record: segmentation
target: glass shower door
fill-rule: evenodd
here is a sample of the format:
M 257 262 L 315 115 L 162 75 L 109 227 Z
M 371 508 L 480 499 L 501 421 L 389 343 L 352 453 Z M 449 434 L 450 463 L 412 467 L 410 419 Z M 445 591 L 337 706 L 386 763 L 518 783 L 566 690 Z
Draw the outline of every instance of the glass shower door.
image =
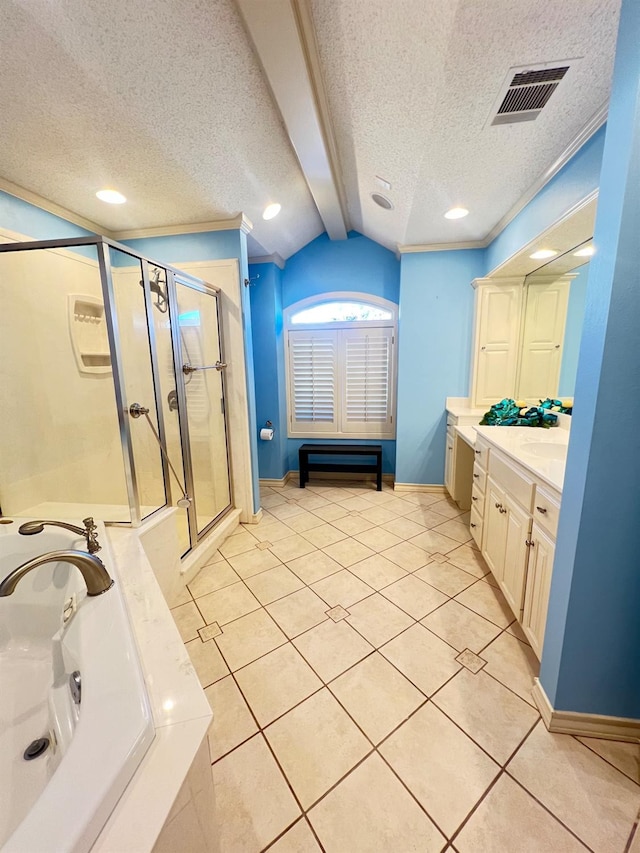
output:
M 192 480 L 192 496 L 194 500 L 195 522 L 198 536 L 231 505 L 224 384 L 224 361 L 221 345 L 217 294 L 175 276 L 178 311 L 179 345 L 185 398 Z

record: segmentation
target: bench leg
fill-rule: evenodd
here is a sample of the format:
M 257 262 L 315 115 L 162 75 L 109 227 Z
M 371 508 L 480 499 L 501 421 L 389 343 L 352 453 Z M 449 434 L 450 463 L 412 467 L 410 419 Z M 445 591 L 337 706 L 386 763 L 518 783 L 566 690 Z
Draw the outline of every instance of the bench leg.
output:
M 382 491 L 382 459 L 380 456 L 377 460 L 377 491 Z
M 305 483 L 308 479 L 307 464 L 308 466 L 308 457 L 304 460 L 301 453 L 299 459 L 299 488 L 305 488 Z

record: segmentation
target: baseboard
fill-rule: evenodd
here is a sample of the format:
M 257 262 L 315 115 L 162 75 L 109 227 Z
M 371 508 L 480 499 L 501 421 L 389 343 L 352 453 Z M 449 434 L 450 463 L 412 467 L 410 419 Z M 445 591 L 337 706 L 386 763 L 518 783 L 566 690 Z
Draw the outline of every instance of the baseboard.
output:
M 394 491 L 403 492 L 418 492 L 442 494 L 446 494 L 445 486 L 438 484 L 426 484 L 400 483 L 396 482 L 394 485 Z
M 282 487 L 286 485 L 290 478 L 291 472 L 289 472 L 279 479 L 277 478 L 259 478 L 259 486 L 270 487 Z
M 545 725 L 550 732 L 573 735 L 579 737 L 588 737 L 636 743 L 640 742 L 640 720 L 635 719 L 566 711 L 558 711 L 553 708 L 539 680 L 535 678 L 532 696 Z
M 247 524 L 258 524 L 261 520 L 263 516 L 263 511 L 261 507 L 257 512 L 250 514 L 246 519 L 241 517 L 241 522 Z

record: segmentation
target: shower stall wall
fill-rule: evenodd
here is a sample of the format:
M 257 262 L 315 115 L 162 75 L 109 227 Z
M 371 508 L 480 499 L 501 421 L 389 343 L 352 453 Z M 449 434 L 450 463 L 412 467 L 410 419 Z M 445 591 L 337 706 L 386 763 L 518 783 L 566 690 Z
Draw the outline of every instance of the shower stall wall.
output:
M 0 338 L 0 397 L 2 407 L 0 449 L 0 505 L 2 514 L 77 519 L 90 515 L 110 523 L 136 525 L 163 507 L 175 506 L 183 554 L 189 551 L 232 507 L 225 383 L 225 363 L 221 333 L 219 289 L 168 265 L 156 263 L 105 237 L 90 238 L 0 244 L 0 291 L 2 334 Z

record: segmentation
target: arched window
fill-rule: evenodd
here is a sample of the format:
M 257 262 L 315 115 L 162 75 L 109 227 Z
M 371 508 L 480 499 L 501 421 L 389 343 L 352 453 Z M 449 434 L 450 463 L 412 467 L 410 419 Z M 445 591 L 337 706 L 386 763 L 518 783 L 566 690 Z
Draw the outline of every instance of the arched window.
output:
M 394 438 L 394 417 L 395 413 L 397 306 L 387 300 L 358 293 L 331 293 L 305 299 L 290 306 L 285 310 L 288 422 L 288 434 L 293 437 L 360 438 Z

